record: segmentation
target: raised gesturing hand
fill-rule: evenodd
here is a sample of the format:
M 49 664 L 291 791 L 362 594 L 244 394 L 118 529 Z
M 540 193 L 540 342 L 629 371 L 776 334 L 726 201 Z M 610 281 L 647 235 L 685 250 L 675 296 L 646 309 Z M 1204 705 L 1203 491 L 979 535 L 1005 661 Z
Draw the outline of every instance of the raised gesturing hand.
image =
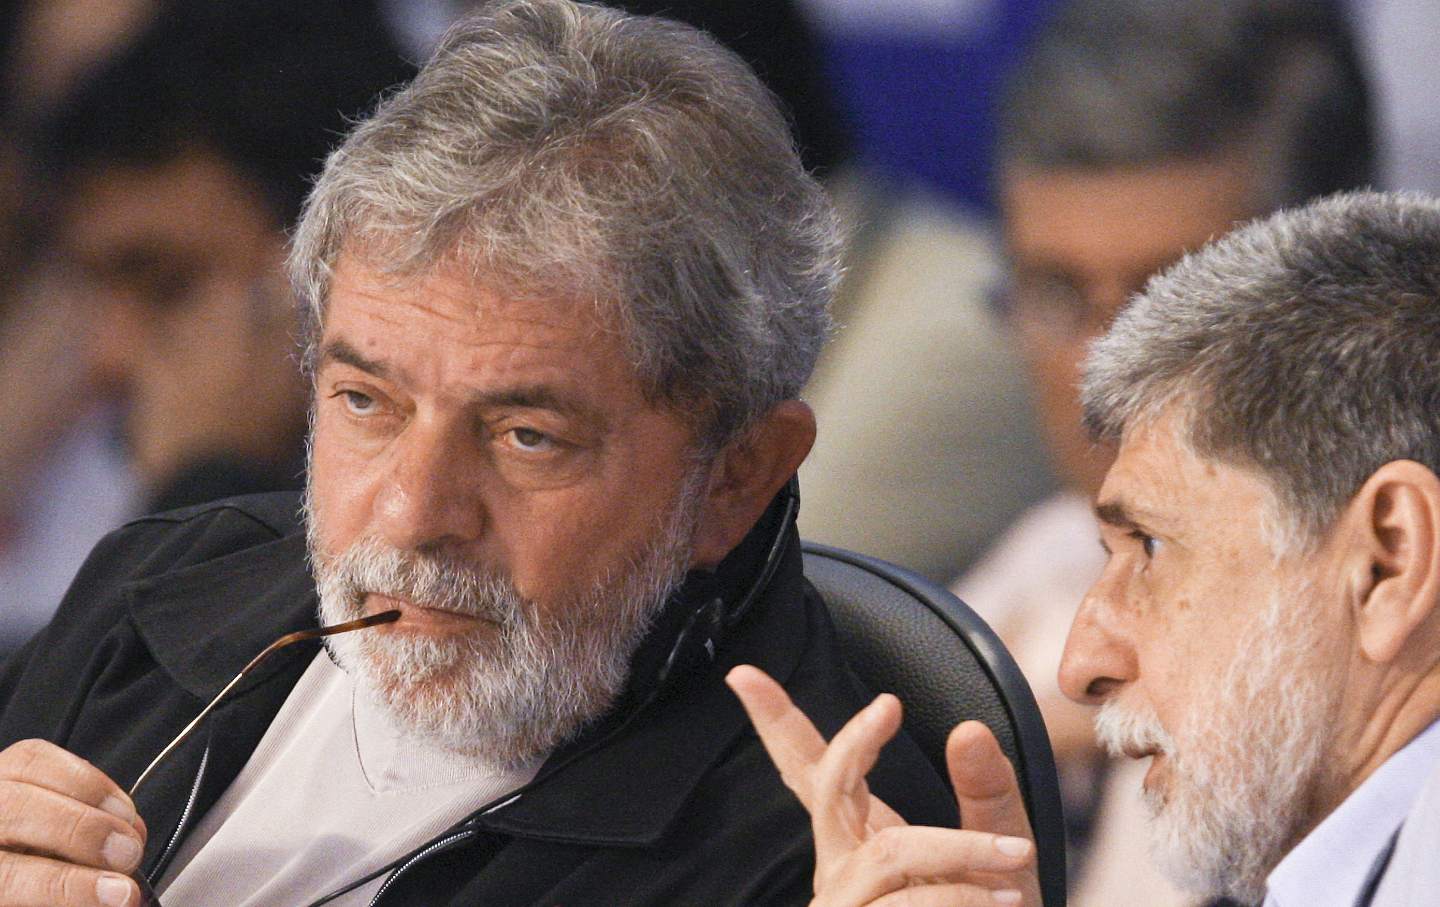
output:
M 882 695 L 852 718 L 828 744 L 778 684 L 756 668 L 741 665 L 731 671 L 726 680 L 741 701 L 782 778 L 811 815 L 817 858 L 812 907 L 918 907 L 1041 906 L 1032 835 L 1014 771 L 989 730 L 978 722 L 964 722 L 952 732 L 947 743 L 947 763 L 964 825 L 962 829 L 911 826 L 869 791 L 865 778 L 883 747 L 901 727 L 901 707 L 895 696 Z

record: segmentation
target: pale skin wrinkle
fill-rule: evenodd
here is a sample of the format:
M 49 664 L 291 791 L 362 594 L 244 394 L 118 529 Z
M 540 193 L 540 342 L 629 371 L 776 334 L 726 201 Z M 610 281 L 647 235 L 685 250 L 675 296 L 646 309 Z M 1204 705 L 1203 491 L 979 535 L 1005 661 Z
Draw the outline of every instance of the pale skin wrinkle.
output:
M 1099 492 L 1096 509 L 1103 548 L 1109 553 L 1103 574 L 1083 600 L 1071 630 L 1061 674 L 1062 688 L 1075 699 L 1094 699 L 1111 695 L 1146 698 L 1167 730 L 1174 734 L 1207 686 L 1202 681 L 1224 670 L 1252 619 L 1277 584 L 1288 581 L 1289 573 L 1271 557 L 1257 515 L 1270 505 L 1269 489 L 1258 476 L 1238 469 L 1215 470 L 1214 466 L 1189 452 L 1181 441 L 1183 426 L 1174 414 L 1165 414 L 1130 431 Z M 1152 768 L 1152 779 L 1164 771 L 1163 755 Z

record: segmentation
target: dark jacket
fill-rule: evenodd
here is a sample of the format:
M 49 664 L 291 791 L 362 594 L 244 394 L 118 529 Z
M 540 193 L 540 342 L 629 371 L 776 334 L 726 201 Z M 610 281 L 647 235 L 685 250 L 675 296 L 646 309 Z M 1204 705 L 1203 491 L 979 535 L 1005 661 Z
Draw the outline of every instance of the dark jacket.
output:
M 722 638 L 713 663 L 701 656 L 653 695 L 651 684 L 685 616 L 674 602 L 636 656 L 631 686 L 613 709 L 549 759 L 538 780 L 511 802 L 467 820 L 389 882 L 377 902 L 384 905 L 799 904 L 809 900 L 813 855 L 807 816 L 783 786 L 722 677 L 733 664 L 754 663 L 779 679 L 828 736 L 868 698 L 839 660 L 825 607 L 803 576 L 792 524 L 778 570 L 750 613 Z M 0 748 L 27 737 L 45 738 L 83 756 L 127 788 L 153 757 L 252 656 L 284 632 L 314 626 L 316 602 L 294 495 L 276 494 L 234 499 L 135 521 L 103 540 L 83 567 L 52 624 L 0 670 Z M 177 841 L 232 782 L 317 649 L 311 643 L 281 654 L 241 688 L 140 790 L 136 803 L 150 830 L 144 866 L 157 878 Z M 954 825 L 954 809 L 947 789 L 907 737 L 888 746 L 870 780 L 877 793 L 914 822 Z M 725 596 L 742 594 L 758 570 L 765 539 L 751 538 L 719 568 L 715 581 Z

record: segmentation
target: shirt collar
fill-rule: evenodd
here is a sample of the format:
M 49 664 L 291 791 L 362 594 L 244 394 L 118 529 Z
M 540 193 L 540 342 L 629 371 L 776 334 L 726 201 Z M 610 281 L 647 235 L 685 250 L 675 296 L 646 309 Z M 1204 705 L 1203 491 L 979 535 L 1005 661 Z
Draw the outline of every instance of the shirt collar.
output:
M 286 632 L 317 626 L 317 594 L 307 566 L 304 536 L 297 532 L 221 557 L 125 585 L 121 591 L 129 600 L 131 618 L 158 663 L 187 691 L 204 702 L 216 695 L 255 655 Z M 319 642 L 293 647 L 314 654 Z M 270 672 L 261 668 L 256 678 L 268 676 Z
M 1388 759 L 1308 835 L 1277 866 L 1267 879 L 1266 907 L 1308 907 L 1315 904 L 1352 905 L 1358 899 L 1373 864 L 1413 806 L 1434 766 L 1440 762 L 1440 722 L 1435 723 Z

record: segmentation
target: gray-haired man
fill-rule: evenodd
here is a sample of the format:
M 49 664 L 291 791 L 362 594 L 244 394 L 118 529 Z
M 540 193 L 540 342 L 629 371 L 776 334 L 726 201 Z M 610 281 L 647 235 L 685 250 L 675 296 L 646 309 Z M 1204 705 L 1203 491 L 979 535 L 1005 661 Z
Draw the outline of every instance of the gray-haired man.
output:
M 815 437 L 812 413 L 796 399 L 826 332 L 838 247 L 833 210 L 801 166 L 775 102 L 738 59 L 692 28 L 559 0 L 502 0 L 456 27 L 417 79 L 357 128 L 327 162 L 296 233 L 291 267 L 309 316 L 307 367 L 314 386 L 310 481 L 302 527 L 293 496 L 237 499 L 139 521 L 111 536 L 89 560 L 55 622 L 0 673 L 0 781 L 0 900 L 7 904 L 135 904 L 138 866 L 169 904 L 788 904 L 808 901 L 814 860 L 804 815 L 779 784 L 720 679 L 725 666 L 754 658 L 786 679 L 792 694 L 836 719 L 859 697 L 835 650 L 823 604 L 801 577 L 790 479 Z M 130 799 L 122 789 L 246 660 L 277 635 L 314 624 L 329 624 L 398 608 L 399 620 L 261 668 Z M 949 794 L 909 743 L 886 755 L 882 786 L 913 819 L 943 821 Z
M 1123 310 L 1087 362 L 1083 393 L 1087 424 L 1096 436 L 1119 444 L 1096 503 L 1108 563 L 1075 616 L 1061 669 L 1061 687 L 1076 700 L 1104 706 L 1097 721 L 1101 738 L 1116 754 L 1151 759 L 1143 790 L 1155 820 L 1153 846 L 1163 867 L 1190 891 L 1274 907 L 1353 906 L 1433 903 L 1436 890 L 1408 899 L 1418 879 L 1433 879 L 1440 786 L 1440 325 L 1440 201 L 1407 195 L 1344 194 L 1250 224 L 1179 262 Z M 859 762 L 890 726 L 875 714 L 834 739 L 847 752 L 794 761 L 791 729 L 768 719 L 787 712 L 778 691 L 743 671 L 735 679 L 762 732 L 815 813 L 826 907 L 863 903 L 907 885 L 948 886 L 978 903 L 993 876 L 972 873 L 985 844 L 975 832 L 913 829 L 835 839 L 864 788 L 809 787 L 806 782 L 854 775 L 834 763 Z
M 1317 0 L 1063 0 L 1011 78 L 1001 111 L 998 147 L 1000 201 L 1009 279 L 1003 298 L 1004 321 L 1020 355 L 1063 489 L 1027 511 L 955 585 L 956 592 L 995 626 L 1035 686 L 1060 767 L 1072 850 L 1070 896 L 1077 907 L 1105 907 L 1128 900 L 1154 907 L 1196 903 L 1143 865 L 1144 815 L 1135 796 L 1136 766 L 1101 762 L 1089 710 L 1069 702 L 1054 680 L 1073 611 L 1102 568 L 1091 505 L 1114 451 L 1085 437 L 1077 390 L 1086 349 L 1152 274 L 1248 219 L 1322 195 L 1368 185 L 1373 156 L 1366 87 L 1342 9 Z

